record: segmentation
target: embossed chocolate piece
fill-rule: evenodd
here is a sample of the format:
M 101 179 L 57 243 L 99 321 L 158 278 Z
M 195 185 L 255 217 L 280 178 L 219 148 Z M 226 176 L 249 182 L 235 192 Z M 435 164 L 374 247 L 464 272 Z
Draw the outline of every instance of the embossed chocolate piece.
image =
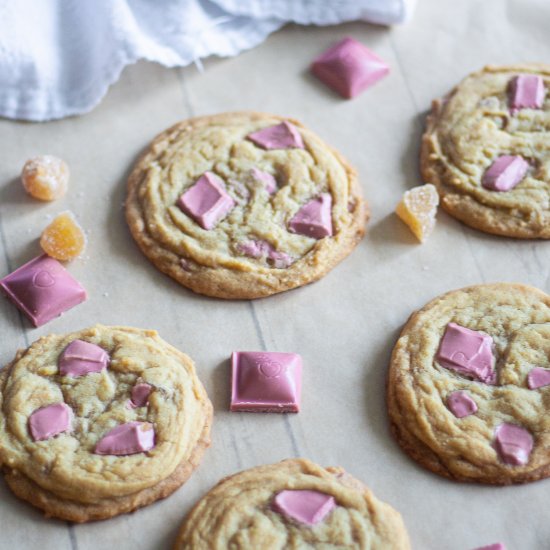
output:
M 264 412 L 298 412 L 300 407 L 302 361 L 299 355 L 291 353 L 261 352 L 232 352 L 232 393 L 230 410 L 235 411 Z
M 1 280 L 0 285 L 10 299 L 31 321 L 37 327 L 43 325 L 57 316 L 86 300 L 87 296 L 85 289 L 69 273 L 58 261 L 45 255 L 41 255 L 22 266 Z

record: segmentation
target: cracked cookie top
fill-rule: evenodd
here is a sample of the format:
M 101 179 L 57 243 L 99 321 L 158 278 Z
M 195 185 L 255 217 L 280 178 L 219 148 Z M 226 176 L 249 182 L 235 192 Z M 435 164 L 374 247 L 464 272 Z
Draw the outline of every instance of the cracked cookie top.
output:
M 200 293 L 227 298 L 251 298 L 268 295 L 308 283 L 321 277 L 350 252 L 364 233 L 366 211 L 354 171 L 340 155 L 296 121 L 259 113 L 241 112 L 196 118 L 181 122 L 158 136 L 136 165 L 129 179 L 126 215 L 132 234 L 144 252 L 157 267 L 184 285 Z
M 425 181 L 435 184 L 440 194 L 442 206 L 452 215 L 468 225 L 489 233 L 520 238 L 550 238 L 550 94 L 550 66 L 539 64 L 529 65 L 489 66 L 467 77 L 445 97 L 434 101 L 422 141 L 421 162 L 422 174 Z
M 305 459 L 290 459 L 275 464 L 256 467 L 239 473 L 222 480 L 200 500 L 184 520 L 173 550 L 244 548 L 268 548 L 274 550 L 292 548 L 356 548 L 408 550 L 410 546 L 401 516 L 389 505 L 378 500 L 367 487 L 340 468 L 323 468 Z
M 550 298 L 542 291 L 524 285 L 501 283 L 474 286 L 450 292 L 435 299 L 413 315 L 405 326 L 393 352 L 388 381 L 388 408 L 393 430 L 401 446 L 415 459 L 435 472 L 455 479 L 500 484 L 533 481 L 550 475 L 550 421 Z
M 183 463 L 189 460 L 204 434 L 208 435 L 211 406 L 189 358 L 162 340 L 155 331 L 97 325 L 91 328 L 69 334 L 44 336 L 24 350 L 0 373 L 0 461 L 4 469 L 29 479 L 41 489 L 58 498 L 93 505 L 102 500 L 128 496 L 150 488 L 167 478 Z

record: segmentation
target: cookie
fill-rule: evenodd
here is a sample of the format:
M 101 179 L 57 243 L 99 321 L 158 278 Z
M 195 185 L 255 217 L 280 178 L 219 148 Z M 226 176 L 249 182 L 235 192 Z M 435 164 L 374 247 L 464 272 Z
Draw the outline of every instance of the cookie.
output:
M 446 211 L 465 224 L 488 233 L 518 238 L 550 239 L 550 99 L 547 92 L 550 87 L 550 66 L 538 64 L 495 67 L 490 66 L 468 76 L 445 97 L 434 101 L 422 140 L 421 155 L 421 170 L 424 181 L 435 184 L 441 197 L 441 204 Z
M 224 479 L 203 497 L 185 518 L 174 546 L 175 550 L 194 550 L 218 548 L 266 549 L 303 548 L 357 548 L 405 550 L 410 548 L 407 533 L 400 515 L 390 506 L 380 501 L 360 482 L 340 468 L 323 468 L 305 459 L 289 459 L 279 463 L 252 468 Z
M 103 519 L 134 510 L 171 494 L 192 474 L 208 444 L 212 415 L 212 406 L 197 376 L 191 359 L 162 340 L 155 331 L 98 325 L 72 334 L 43 336 L 27 349 L 19 351 L 13 361 L 0 372 L 0 462 L 7 484 L 16 495 L 43 510 L 47 516 L 78 522 Z
M 132 235 L 144 253 L 156 267 L 183 285 L 200 294 L 230 299 L 263 297 L 304 285 L 322 277 L 349 254 L 363 236 L 367 213 L 355 172 L 341 156 L 313 133 L 296 121 L 262 113 L 237 112 L 184 120 L 159 135 L 137 163 L 129 177 L 126 216 Z
M 447 293 L 435 299 L 413 314 L 405 326 L 393 351 L 387 385 L 387 403 L 392 430 L 399 444 L 414 460 L 436 473 L 451 479 L 501 485 L 533 481 L 550 476 L 550 297 L 538 289 L 520 284 L 499 283 L 473 286 Z

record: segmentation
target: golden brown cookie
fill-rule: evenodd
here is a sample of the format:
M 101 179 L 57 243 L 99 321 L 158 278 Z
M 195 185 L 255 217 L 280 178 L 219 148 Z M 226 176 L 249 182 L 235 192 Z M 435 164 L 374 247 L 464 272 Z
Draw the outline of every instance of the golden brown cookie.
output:
M 393 433 L 401 446 L 413 459 L 434 472 L 455 480 L 497 484 L 507 484 L 533 481 L 550 476 L 550 297 L 538 289 L 520 284 L 498 283 L 473 286 L 447 293 L 433 300 L 409 318 L 393 351 L 387 386 L 387 404 Z
M 468 76 L 444 98 L 433 101 L 431 113 L 428 117 L 421 150 L 421 168 L 423 179 L 436 185 L 444 209 L 463 223 L 489 233 L 518 238 L 550 238 L 550 98 L 548 92 L 550 85 L 550 66 L 541 64 L 527 64 L 497 67 L 490 66 Z
M 380 501 L 360 482 L 340 468 L 323 468 L 305 459 L 290 459 L 278 463 L 249 469 L 222 480 L 202 498 L 185 518 L 174 546 L 175 550 L 206 550 L 231 548 L 250 549 L 347 548 L 368 548 L 372 550 L 408 550 L 410 546 L 407 533 L 401 517 L 392 507 Z
M 0 462 L 8 485 L 17 496 L 42 509 L 49 516 L 77 522 L 103 519 L 134 510 L 171 494 L 190 476 L 210 442 L 209 435 L 212 418 L 212 407 L 190 358 L 162 340 L 155 331 L 97 325 L 91 328 L 68 334 L 42 337 L 27 349 L 19 351 L 12 363 L 3 369 L 0 375 Z
M 126 216 L 132 234 L 145 255 L 162 271 L 195 292 L 222 298 L 258 298 L 291 289 L 319 279 L 350 253 L 363 236 L 367 213 L 355 172 L 339 154 L 297 121 L 255 112 L 236 112 L 196 118 L 183 121 L 159 135 L 137 163 L 129 177 Z

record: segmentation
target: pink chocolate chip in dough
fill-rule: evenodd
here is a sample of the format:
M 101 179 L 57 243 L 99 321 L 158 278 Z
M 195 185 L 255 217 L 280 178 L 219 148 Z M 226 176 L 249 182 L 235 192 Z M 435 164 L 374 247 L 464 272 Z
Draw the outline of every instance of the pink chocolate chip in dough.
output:
M 257 239 L 246 241 L 244 241 L 238 244 L 238 249 L 244 254 L 253 258 L 260 258 L 264 256 L 272 260 L 274 267 L 279 268 L 285 268 L 292 264 L 292 258 L 286 253 L 278 251 L 269 243 L 263 240 Z
M 250 170 L 250 174 L 252 178 L 261 183 L 264 184 L 266 190 L 269 194 L 273 194 L 277 189 L 277 183 L 275 177 L 269 173 L 255 167 Z
M 34 441 L 46 440 L 59 434 L 71 430 L 71 426 L 73 414 L 69 406 L 64 403 L 58 403 L 40 408 L 34 411 L 29 418 L 28 424 L 31 435 Z
M 447 326 L 439 347 L 436 358 L 443 367 L 453 370 L 481 382 L 493 385 L 496 381 L 496 374 L 493 368 L 492 337 L 461 326 L 451 322 Z
M 550 369 L 546 369 L 538 367 L 534 367 L 528 374 L 527 378 L 527 382 L 529 389 L 536 389 L 550 385 Z
M 152 424 L 144 422 L 133 421 L 118 426 L 109 431 L 96 445 L 95 450 L 95 454 L 106 455 L 129 455 L 147 451 L 151 449 L 155 446 L 155 432 Z
M 496 543 L 481 547 L 474 549 L 475 550 L 506 550 L 506 548 L 504 544 L 499 542 L 497 543 Z
M 478 409 L 477 405 L 474 400 L 470 397 L 466 391 L 454 391 L 447 396 L 447 406 L 456 418 L 462 418 L 474 414 Z
M 177 204 L 181 210 L 195 220 L 203 229 L 210 230 L 235 207 L 235 202 L 226 191 L 224 183 L 218 176 L 211 172 L 205 172 L 178 200 Z
M 510 109 L 514 111 L 526 108 L 539 109 L 543 106 L 545 91 L 543 79 L 539 75 L 529 74 L 523 74 L 515 77 L 511 80 L 509 103 Z
M 145 406 L 147 403 L 151 392 L 153 388 L 150 384 L 144 383 L 140 383 L 135 385 L 132 389 L 131 396 L 131 405 L 136 408 Z
M 504 155 L 495 160 L 483 176 L 482 181 L 482 185 L 487 189 L 495 191 L 504 192 L 509 191 L 519 184 L 524 178 L 527 172 L 529 165 L 525 159 L 520 156 L 516 156 Z
M 287 254 L 283 252 L 278 251 L 272 248 L 268 252 L 268 258 L 272 261 L 275 268 L 283 269 L 291 265 L 293 261 L 291 257 Z
M 230 410 L 235 411 L 262 412 L 298 412 L 300 407 L 302 360 L 299 355 L 292 353 L 262 352 L 232 352 L 232 390 Z
M 348 36 L 324 52 L 314 60 L 311 66 L 311 72 L 325 84 L 345 98 L 352 98 L 384 77 L 389 73 L 389 66 L 379 57 L 361 43 Z
M 69 344 L 59 358 L 59 373 L 63 376 L 79 377 L 92 373 L 100 372 L 106 368 L 109 361 L 109 357 L 106 351 L 102 348 L 94 344 L 77 339 Z
M 85 289 L 69 273 L 59 261 L 42 254 L 0 280 L 0 285 L 9 298 L 31 321 L 36 327 L 41 326 L 66 311 L 86 300 L 87 296 Z
M 533 437 L 526 429 L 516 425 L 507 423 L 503 423 L 496 428 L 495 435 L 495 445 L 497 451 L 504 462 L 511 465 L 523 465 L 527 464 L 534 442 Z
M 244 254 L 250 257 L 255 258 L 260 258 L 267 254 L 266 242 L 261 240 L 254 240 L 245 241 L 238 244 L 238 249 Z
M 304 149 L 304 144 L 301 136 L 296 127 L 287 121 L 284 121 L 279 124 L 261 129 L 246 136 L 251 141 L 258 146 L 267 150 L 276 149 L 291 149 L 293 148 Z
M 299 234 L 318 239 L 333 235 L 332 222 L 332 196 L 328 193 L 324 193 L 319 196 L 311 200 L 301 207 L 291 220 L 288 225 L 290 231 Z
M 283 490 L 276 495 L 273 502 L 274 509 L 285 516 L 301 523 L 311 526 L 322 522 L 325 518 L 336 506 L 334 497 L 315 490 Z

